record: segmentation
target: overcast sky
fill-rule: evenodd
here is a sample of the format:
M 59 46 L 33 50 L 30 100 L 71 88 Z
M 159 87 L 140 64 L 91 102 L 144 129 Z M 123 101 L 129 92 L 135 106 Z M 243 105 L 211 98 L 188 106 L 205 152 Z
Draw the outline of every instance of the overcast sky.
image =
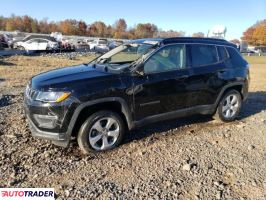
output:
M 172 29 L 178 31 L 185 31 L 187 36 L 195 32 L 203 32 L 206 34 L 211 27 L 217 24 L 221 24 L 227 26 L 227 39 L 240 38 L 244 30 L 259 20 L 266 19 L 266 0 L 201 0 L 167 0 L 127 0 L 100 0 L 96 1 L 76 0 L 18 0 L 1 1 L 0 15 L 9 16 L 12 14 L 19 15 L 28 15 L 38 19 L 42 19 L 46 18 L 51 21 L 58 21 L 71 18 L 72 19 L 83 20 L 88 23 L 100 20 L 111 25 L 119 18 L 124 18 L 127 22 L 128 26 L 132 27 L 138 23 L 143 23 L 148 22 L 156 24 L 160 28 L 167 30 Z

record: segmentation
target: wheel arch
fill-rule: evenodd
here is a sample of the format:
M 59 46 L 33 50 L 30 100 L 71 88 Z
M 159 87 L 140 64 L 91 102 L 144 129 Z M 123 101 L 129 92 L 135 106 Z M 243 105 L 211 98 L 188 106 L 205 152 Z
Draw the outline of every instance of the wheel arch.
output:
M 124 121 L 126 126 L 129 130 L 133 128 L 133 124 L 132 115 L 129 107 L 125 100 L 119 97 L 109 97 L 111 98 L 106 98 L 90 101 L 82 104 L 76 108 L 76 109 L 71 119 L 68 130 L 68 135 L 71 136 L 76 136 L 78 132 L 80 127 L 87 118 L 87 117 L 96 112 L 100 110 L 109 110 L 117 113 L 121 116 Z
M 242 99 L 246 98 L 245 97 L 243 89 L 244 91 L 244 83 L 242 82 L 238 82 L 236 83 L 231 83 L 223 87 L 217 98 L 215 103 L 215 107 L 217 107 L 219 103 L 224 96 L 227 92 L 233 89 L 238 91 L 240 94 Z

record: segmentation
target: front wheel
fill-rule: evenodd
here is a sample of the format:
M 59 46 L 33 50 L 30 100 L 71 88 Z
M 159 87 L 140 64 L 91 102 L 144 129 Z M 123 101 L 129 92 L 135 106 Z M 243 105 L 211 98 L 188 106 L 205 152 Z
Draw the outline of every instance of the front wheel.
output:
M 83 124 L 80 129 L 77 140 L 80 148 L 86 154 L 92 151 L 104 151 L 112 149 L 118 146 L 121 142 L 124 136 L 125 128 L 124 122 L 121 117 L 117 114 L 111 111 L 100 111 L 91 115 Z
M 242 104 L 242 99 L 240 93 L 236 90 L 230 90 L 224 95 L 219 104 L 217 108 L 217 110 L 215 116 L 216 120 L 218 118 L 222 121 L 226 122 L 230 122 L 236 119 L 236 118 L 239 114 Z

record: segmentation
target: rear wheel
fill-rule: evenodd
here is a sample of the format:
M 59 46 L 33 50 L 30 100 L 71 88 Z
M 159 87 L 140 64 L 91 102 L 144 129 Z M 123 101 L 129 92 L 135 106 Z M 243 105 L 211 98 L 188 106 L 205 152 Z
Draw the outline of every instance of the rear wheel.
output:
M 236 119 L 236 118 L 239 114 L 242 104 L 242 99 L 240 93 L 236 90 L 230 90 L 224 95 L 219 104 L 216 111 L 215 118 L 225 122 L 230 122 Z
M 109 111 L 100 111 L 93 114 L 85 121 L 81 127 L 77 138 L 79 146 L 84 154 L 88 153 L 92 151 L 104 151 L 109 150 L 114 148 L 120 144 L 123 138 L 125 130 L 125 126 L 123 121 L 121 117 L 117 114 L 113 112 Z

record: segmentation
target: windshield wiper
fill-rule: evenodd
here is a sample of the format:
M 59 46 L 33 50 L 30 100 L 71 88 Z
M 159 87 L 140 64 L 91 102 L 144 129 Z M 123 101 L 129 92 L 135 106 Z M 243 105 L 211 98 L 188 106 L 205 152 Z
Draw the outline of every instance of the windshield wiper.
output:
M 95 60 L 92 65 L 93 68 L 96 68 L 97 64 L 105 64 L 103 63 L 99 63 L 103 60 L 107 60 L 107 58 L 100 58 L 99 60 Z

